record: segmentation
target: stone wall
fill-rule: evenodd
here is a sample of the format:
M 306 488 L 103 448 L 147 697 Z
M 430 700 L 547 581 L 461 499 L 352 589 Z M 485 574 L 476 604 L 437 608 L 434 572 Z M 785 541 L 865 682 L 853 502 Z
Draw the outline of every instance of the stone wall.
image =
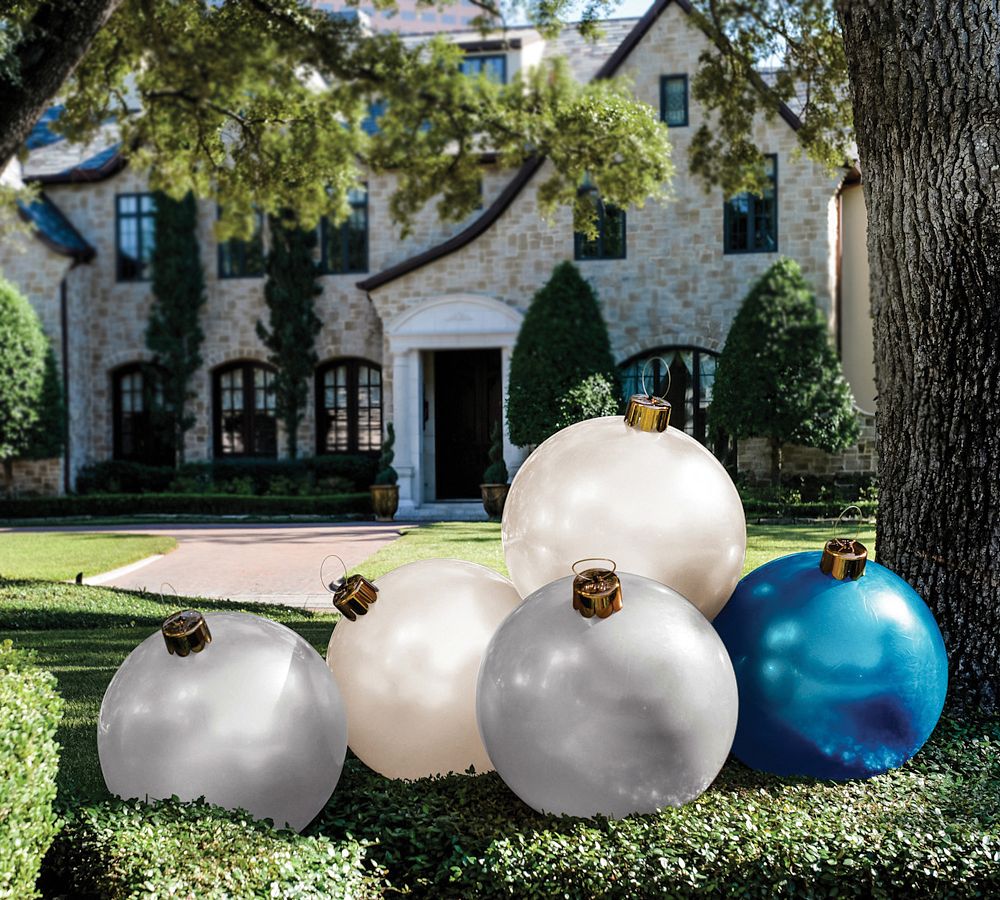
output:
M 12 494 L 16 497 L 47 496 L 63 493 L 63 475 L 62 458 L 46 460 L 28 460 L 15 462 L 13 468 L 13 479 Z

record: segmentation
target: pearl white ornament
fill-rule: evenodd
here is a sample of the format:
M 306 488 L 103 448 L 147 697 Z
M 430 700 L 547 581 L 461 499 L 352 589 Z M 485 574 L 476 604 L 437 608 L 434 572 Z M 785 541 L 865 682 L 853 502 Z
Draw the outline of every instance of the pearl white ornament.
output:
M 192 800 L 200 797 L 228 809 L 244 808 L 258 818 L 271 818 L 276 826 L 301 830 L 324 808 L 340 777 L 347 746 L 346 714 L 338 687 L 319 654 L 300 635 L 275 622 L 245 613 L 208 613 L 203 615 L 212 639 L 202 650 L 183 656 L 170 654 L 159 631 L 145 640 L 126 659 L 110 683 L 101 706 L 97 735 L 100 763 L 109 792 L 123 798 Z
M 483 740 L 499 775 L 522 800 L 540 812 L 588 817 L 598 813 L 613 818 L 684 804 L 704 791 L 719 772 L 731 747 L 737 723 L 737 687 L 732 665 L 720 638 L 699 611 L 676 592 L 647 578 L 620 572 L 623 608 L 606 618 L 584 618 L 572 607 L 572 577 L 562 578 L 534 593 L 501 625 L 487 650 L 479 676 L 477 710 Z
M 404 565 L 376 580 L 377 600 L 355 622 L 341 620 L 334 629 L 326 659 L 343 692 L 347 710 L 350 748 L 367 766 L 388 777 L 410 779 L 451 772 L 461 773 L 473 765 L 478 773 L 493 769 L 477 730 L 475 710 L 477 674 L 484 650 L 502 620 L 522 602 L 510 581 L 484 566 L 453 559 L 428 559 Z
M 745 519 L 739 494 L 725 469 L 705 447 L 673 426 L 658 434 L 628 426 L 619 416 L 591 419 L 560 430 L 531 453 L 514 478 L 503 513 L 502 536 L 507 565 L 516 588 L 524 597 L 565 574 L 576 560 L 599 555 L 614 558 L 620 570 L 650 577 L 677 590 L 711 619 L 723 608 L 742 574 L 746 545 Z

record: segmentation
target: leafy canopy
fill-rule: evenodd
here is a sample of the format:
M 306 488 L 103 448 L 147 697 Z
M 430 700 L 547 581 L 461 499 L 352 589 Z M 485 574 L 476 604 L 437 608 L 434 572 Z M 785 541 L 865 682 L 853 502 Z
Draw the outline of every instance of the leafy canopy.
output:
M 296 0 L 186 0 L 125 0 L 100 32 L 66 87 L 66 113 L 59 127 L 74 138 L 86 137 L 111 115 L 118 119 L 132 164 L 149 171 L 152 186 L 179 197 L 188 191 L 217 198 L 223 209 L 220 237 L 251 234 L 255 207 L 269 214 L 294 208 L 307 228 L 325 214 L 337 222 L 348 215 L 347 192 L 369 172 L 397 171 L 400 179 L 390 208 L 403 225 L 436 196 L 441 215 L 460 219 L 478 207 L 482 153 L 496 153 L 501 166 L 515 166 L 540 153 L 552 161 L 539 193 L 545 212 L 562 203 L 578 208 L 582 228 L 592 229 L 593 210 L 578 199 L 577 188 L 587 172 L 607 202 L 623 207 L 662 195 L 672 171 L 667 131 L 652 108 L 635 100 L 625 85 L 614 80 L 578 85 L 561 62 L 546 63 L 504 85 L 465 76 L 457 68 L 463 51 L 441 36 L 411 47 L 394 34 L 368 34 L 355 20 L 311 9 Z M 575 0 L 518 0 L 502 7 L 482 2 L 481 26 L 499 26 L 510 12 L 522 13 L 551 35 L 579 7 Z M 593 20 L 613 7 L 613 0 L 587 0 L 582 30 L 593 31 Z M 361 126 L 374 103 L 382 110 L 376 134 Z
M 550 279 L 534 296 L 525 317 L 511 358 L 507 415 L 511 440 L 516 445 L 538 445 L 566 424 L 604 412 L 599 400 L 609 392 L 604 382 L 613 386 L 612 393 L 617 394 L 617 375 L 607 330 L 595 291 L 571 262 L 563 262 L 556 266 Z
M 829 338 L 829 329 L 797 262 L 783 258 L 770 267 L 752 287 L 734 321 L 718 361 L 710 415 L 713 429 L 719 429 L 735 438 L 764 437 L 781 444 L 794 443 L 833 452 L 845 449 L 857 439 L 857 423 L 850 389 L 843 376 L 840 362 Z

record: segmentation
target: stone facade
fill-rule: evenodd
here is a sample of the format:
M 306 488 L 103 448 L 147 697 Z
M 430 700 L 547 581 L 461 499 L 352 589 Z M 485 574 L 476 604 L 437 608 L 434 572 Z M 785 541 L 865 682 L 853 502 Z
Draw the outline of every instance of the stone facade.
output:
M 508 357 L 523 311 L 559 261 L 575 256 L 570 211 L 560 208 L 548 220 L 539 213 L 536 191 L 548 172 L 547 162 L 484 233 L 460 248 L 366 292 L 357 286 L 364 275 L 323 276 L 316 311 L 323 324 L 316 346 L 320 362 L 354 356 L 383 366 L 383 420 L 397 422 L 397 459 L 405 510 L 434 500 L 427 411 L 434 401 L 429 365 L 433 352 L 446 347 L 500 348 L 505 394 Z M 687 170 L 687 147 L 703 116 L 692 100 L 688 126 L 671 129 L 676 174 L 670 200 L 627 210 L 627 254 L 625 259 L 579 261 L 579 267 L 598 292 L 618 361 L 663 347 L 683 345 L 718 352 L 750 283 L 777 259 L 778 253 L 724 254 L 722 192 L 706 192 Z M 122 365 L 151 359 L 143 338 L 151 301 L 150 282 L 119 282 L 116 278 L 115 195 L 147 190 L 143 175 L 127 167 L 103 181 L 49 185 L 48 194 L 97 252 L 90 264 L 73 266 L 35 241 L 21 252 L 6 240 L 0 247 L 0 268 L 29 294 L 53 339 L 61 343 L 60 283 L 65 281 L 71 479 L 86 464 L 112 457 L 112 377 Z M 778 248 L 801 264 L 833 326 L 837 307 L 838 179 L 796 152 L 796 136 L 785 120 L 757 121 L 758 146 L 778 159 Z M 239 360 L 265 361 L 266 353 L 254 330 L 258 319 L 266 319 L 262 278 L 218 278 L 214 204 L 204 202 L 199 229 L 208 298 L 203 317 L 203 367 L 194 378 L 196 426 L 188 433 L 185 449 L 188 460 L 212 458 L 212 374 L 219 366 Z M 660 75 L 694 72 L 706 40 L 676 3 L 669 3 L 619 69 L 641 100 L 659 109 Z M 388 202 L 396 182 L 392 175 L 369 178 L 369 274 L 374 274 L 442 243 L 469 223 L 441 223 L 432 209 L 418 217 L 405 241 L 389 217 Z M 788 465 L 839 472 L 874 464 L 873 442 L 867 438 L 838 463 L 807 452 L 789 454 Z M 484 166 L 484 207 L 499 195 L 514 174 Z M 312 452 L 316 439 L 311 395 L 298 438 L 303 453 Z M 748 441 L 740 462 L 756 472 L 758 455 Z M 522 454 L 506 440 L 505 457 L 515 471 Z M 416 325 L 420 310 L 437 310 Z

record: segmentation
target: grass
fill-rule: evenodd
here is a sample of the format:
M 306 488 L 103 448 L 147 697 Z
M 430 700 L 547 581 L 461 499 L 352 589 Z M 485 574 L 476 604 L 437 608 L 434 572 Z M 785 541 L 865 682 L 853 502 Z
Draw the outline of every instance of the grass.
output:
M 149 556 L 168 552 L 176 547 L 176 540 L 167 536 L 102 533 L 6 532 L 0 534 L 0 572 L 4 578 L 30 578 L 56 580 L 70 580 L 81 572 L 86 578 L 132 563 Z

